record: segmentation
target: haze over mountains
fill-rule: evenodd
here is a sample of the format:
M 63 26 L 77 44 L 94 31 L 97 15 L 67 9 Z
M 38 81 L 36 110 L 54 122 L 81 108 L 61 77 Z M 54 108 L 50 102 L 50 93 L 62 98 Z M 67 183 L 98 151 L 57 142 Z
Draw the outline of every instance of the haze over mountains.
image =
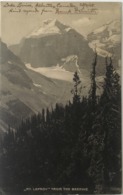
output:
M 87 40 L 80 34 L 70 27 L 63 24 L 56 20 L 48 20 L 44 22 L 43 26 L 33 32 L 23 39 L 18 45 L 14 45 L 8 48 L 7 45 L 0 41 L 0 46 L 1 50 L 0 55 L 1 75 L 1 101 L 0 110 L 1 114 L 0 125 L 2 131 L 5 131 L 9 125 L 15 128 L 21 121 L 23 119 L 35 113 L 40 112 L 42 108 L 53 107 L 56 103 L 60 103 L 64 104 L 71 100 L 72 95 L 70 90 L 74 87 L 72 81 L 74 72 L 77 70 L 82 81 L 82 95 L 87 95 L 90 85 L 90 76 L 91 66 L 94 55 L 94 49 L 95 42 L 98 54 L 97 75 L 98 94 L 100 94 L 105 70 L 105 62 L 104 57 L 111 53 L 110 49 L 114 48 L 116 67 L 117 68 L 121 58 L 120 45 L 120 26 L 118 29 L 118 21 L 114 21 L 96 30 L 87 36 Z
M 78 56 L 78 64 L 81 70 L 81 68 L 83 68 L 87 70 L 90 70 L 92 59 L 93 61 L 93 50 L 89 47 L 88 42 L 85 38 L 74 29 L 70 27 L 63 24 L 57 20 L 51 20 L 44 21 L 44 24 L 38 29 L 30 34 L 21 41 L 20 44 L 12 46 L 9 48 L 17 55 L 26 63 L 30 63 L 33 67 L 37 68 L 38 67 L 47 67 L 56 66 L 57 64 L 61 65 L 63 63 L 62 59 L 72 55 L 74 55 Z M 104 71 L 103 66 L 99 66 L 101 67 L 96 69 L 99 73 Z M 104 63 L 103 62 L 103 58 L 99 56 L 100 60 L 99 65 Z

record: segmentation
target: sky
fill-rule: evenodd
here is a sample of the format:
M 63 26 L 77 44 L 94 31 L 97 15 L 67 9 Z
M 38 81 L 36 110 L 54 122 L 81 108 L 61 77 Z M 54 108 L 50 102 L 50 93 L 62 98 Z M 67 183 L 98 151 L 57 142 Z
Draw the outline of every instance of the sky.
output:
M 86 35 L 91 32 L 95 29 L 109 22 L 117 19 L 120 20 L 121 18 L 121 3 L 111 2 L 99 2 L 95 2 L 94 5 L 95 6 L 97 10 L 97 14 L 95 15 L 84 13 L 80 14 L 64 14 L 46 13 L 42 14 L 42 15 L 38 13 L 31 13 L 27 14 L 23 13 L 15 13 L 17 12 L 12 13 L 10 12 L 11 8 L 10 6 L 3 7 L 5 6 L 5 2 L 2 2 L 1 11 L 1 15 L 0 13 L 1 19 L 1 30 L 0 35 L 2 39 L 2 41 L 6 43 L 8 45 L 12 45 L 20 42 L 22 38 L 29 34 L 33 31 L 41 26 L 42 26 L 44 20 L 51 19 L 56 19 L 69 26 L 73 28 L 85 36 Z M 75 4 L 79 7 L 80 3 L 73 3 Z M 62 6 L 64 3 L 61 2 Z M 27 5 L 31 3 L 26 3 Z M 14 4 L 16 4 L 15 1 Z M 56 5 L 56 3 L 53 4 Z M 34 4 L 33 2 L 32 5 Z

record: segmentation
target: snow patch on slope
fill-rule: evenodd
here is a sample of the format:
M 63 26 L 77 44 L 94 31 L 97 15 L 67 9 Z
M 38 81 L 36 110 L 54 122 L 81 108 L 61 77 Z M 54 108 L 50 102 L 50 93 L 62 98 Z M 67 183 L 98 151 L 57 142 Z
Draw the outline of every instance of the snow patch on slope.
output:
M 92 42 L 93 43 L 89 43 L 90 48 L 94 49 L 92 50 L 95 51 L 95 44 L 96 46 L 96 51 L 99 56 L 105 57 L 109 56 L 107 57 L 111 57 L 113 54 L 105 50 L 100 47 L 101 43 L 97 45 L 96 44 Z
M 35 68 L 30 65 L 32 64 L 26 64 L 26 66 L 27 68 L 39 73 L 49 78 L 57 79 L 59 80 L 63 80 L 67 81 L 72 82 L 73 76 L 74 73 L 72 72 L 67 71 L 58 65 L 57 66 L 49 67 L 45 67 Z
M 119 35 L 113 35 L 109 37 L 108 41 L 110 41 L 114 44 L 119 44 L 121 41 L 121 36 Z
M 103 57 L 108 56 L 112 56 L 114 55 L 113 48 L 114 48 L 118 49 L 117 54 L 119 50 L 119 54 L 120 53 L 119 48 L 121 42 L 121 25 L 119 20 L 114 20 L 102 26 L 95 30 L 91 33 L 88 35 L 88 39 L 90 43 L 89 44 L 90 48 L 92 48 L 94 50 L 96 46 L 97 54 Z M 115 47 L 119 47 L 117 48 Z
M 97 34 L 102 32 L 108 27 L 105 25 L 99 28 L 94 31 L 94 34 Z
M 81 73 L 79 68 L 78 61 L 78 56 L 76 55 L 72 55 L 68 56 L 66 58 L 62 58 L 61 60 L 63 63 L 62 67 L 67 71 L 73 72 L 78 71 L 76 72 Z
M 39 87 L 41 88 L 42 86 L 38 84 L 34 83 L 33 84 L 34 86 Z

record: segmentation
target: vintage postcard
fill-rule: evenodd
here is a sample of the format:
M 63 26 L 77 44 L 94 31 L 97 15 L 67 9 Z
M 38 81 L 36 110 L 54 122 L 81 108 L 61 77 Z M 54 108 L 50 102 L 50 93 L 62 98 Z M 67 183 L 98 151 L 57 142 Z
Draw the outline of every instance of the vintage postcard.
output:
M 0 56 L 0 191 L 2 195 L 25 195 L 30 194 L 35 195 L 39 194 L 44 195 L 54 194 L 58 195 L 69 194 L 122 194 L 122 158 L 121 119 L 121 51 L 122 41 L 121 37 L 122 23 L 121 15 L 122 9 L 122 3 L 118 2 L 41 2 L 9 2 L 5 1 L 0 4 L 1 15 Z

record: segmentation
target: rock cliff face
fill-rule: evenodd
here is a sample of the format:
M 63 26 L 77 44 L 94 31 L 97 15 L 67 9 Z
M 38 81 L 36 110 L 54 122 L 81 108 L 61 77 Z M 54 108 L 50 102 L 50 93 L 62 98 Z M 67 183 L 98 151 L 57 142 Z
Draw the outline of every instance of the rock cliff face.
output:
M 38 29 L 30 34 L 22 40 L 20 44 L 18 45 L 11 46 L 11 50 L 19 56 L 25 63 L 29 63 L 34 67 L 49 67 L 57 65 L 62 63 L 62 58 L 67 58 L 68 56 L 75 55 L 78 57 L 78 64 L 80 68 L 85 68 L 86 70 L 90 70 L 90 69 L 94 54 L 92 49 L 89 47 L 88 42 L 83 36 L 73 29 L 68 26 L 65 25 L 56 20 L 48 20 L 44 22 L 43 26 Z M 98 63 L 100 68 L 99 67 L 98 72 L 102 71 L 101 69 L 105 69 L 100 64 L 102 64 L 102 59 L 100 56 L 100 62 Z
M 20 59 L 20 58 L 15 55 L 8 49 L 6 44 L 1 41 L 0 42 L 0 46 L 1 50 L 0 55 L 0 70 L 1 74 L 5 77 L 12 83 L 21 86 L 19 87 L 24 87 L 30 89 L 31 87 L 32 81 L 26 74 L 24 70 L 24 68 L 26 69 L 24 64 Z
M 78 57 L 75 55 L 70 55 L 72 56 L 68 56 L 67 58 L 62 59 L 63 63 L 62 68 L 63 68 L 67 71 L 73 72 L 77 71 L 79 74 L 81 72 L 79 68 L 78 61 Z

